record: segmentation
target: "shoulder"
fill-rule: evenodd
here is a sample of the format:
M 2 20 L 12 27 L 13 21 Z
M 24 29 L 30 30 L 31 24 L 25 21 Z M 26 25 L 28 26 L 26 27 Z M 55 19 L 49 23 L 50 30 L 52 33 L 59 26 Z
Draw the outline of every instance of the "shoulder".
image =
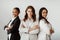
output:
M 17 22 L 21 22 L 20 18 L 18 16 L 16 19 Z
M 47 24 L 45 20 L 46 19 L 41 19 L 39 22 L 40 27 L 42 25 L 43 26 Z
M 15 18 L 16 21 L 20 21 L 20 20 L 19 16 Z
M 44 22 L 45 23 L 46 22 L 45 19 L 41 19 L 40 22 Z
M 36 25 L 38 25 L 39 21 L 38 23 L 38 20 L 34 21 L 36 22 L 32 22 Z
M 21 23 L 24 23 L 26 21 L 22 20 L 21 19 Z

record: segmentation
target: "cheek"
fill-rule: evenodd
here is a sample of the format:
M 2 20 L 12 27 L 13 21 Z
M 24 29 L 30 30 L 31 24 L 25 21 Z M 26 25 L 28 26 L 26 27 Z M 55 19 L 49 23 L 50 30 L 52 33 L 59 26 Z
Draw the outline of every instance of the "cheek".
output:
M 43 18 L 45 15 L 43 12 L 42 14 Z
M 47 13 L 45 13 L 44 16 L 47 16 Z
M 32 15 L 33 15 L 32 11 L 31 14 Z
M 13 13 L 13 15 L 17 15 L 17 13 Z
M 44 16 L 44 13 L 42 11 L 42 16 Z
M 30 15 L 30 12 L 27 11 L 27 14 Z
M 46 17 L 48 15 L 46 14 L 42 14 L 43 17 Z

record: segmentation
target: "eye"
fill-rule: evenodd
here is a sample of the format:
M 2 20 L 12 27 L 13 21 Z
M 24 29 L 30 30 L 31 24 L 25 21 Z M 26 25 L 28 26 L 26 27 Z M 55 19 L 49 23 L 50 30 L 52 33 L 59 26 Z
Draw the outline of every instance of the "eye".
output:
M 28 12 L 30 12 L 29 10 Z

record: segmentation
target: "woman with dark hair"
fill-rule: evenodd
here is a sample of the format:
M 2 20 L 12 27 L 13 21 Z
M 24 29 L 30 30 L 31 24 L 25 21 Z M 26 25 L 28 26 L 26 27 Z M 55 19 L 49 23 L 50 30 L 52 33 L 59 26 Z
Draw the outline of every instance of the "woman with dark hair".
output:
M 13 12 L 13 17 L 12 18 L 9 22 L 4 28 L 7 32 L 8 36 L 8 40 L 20 40 L 20 38 L 19 29 L 18 31 L 20 24 L 20 17 L 19 19 L 20 9 L 18 7 L 14 7 L 16 8 L 13 8 L 12 14 Z
M 21 21 L 20 29 L 20 33 L 22 33 L 21 36 L 21 40 L 37 40 L 37 35 L 39 31 L 38 22 L 36 21 L 36 17 L 35 10 L 33 6 L 28 6 L 25 12 L 26 14 L 25 15 L 25 19 L 24 17 L 23 21 Z
M 38 40 L 51 40 L 51 34 L 54 33 L 54 30 L 53 30 L 51 25 L 49 21 L 46 19 L 48 12 L 48 10 L 44 7 L 42 7 L 39 11 L 39 21 L 40 31 L 38 36 Z

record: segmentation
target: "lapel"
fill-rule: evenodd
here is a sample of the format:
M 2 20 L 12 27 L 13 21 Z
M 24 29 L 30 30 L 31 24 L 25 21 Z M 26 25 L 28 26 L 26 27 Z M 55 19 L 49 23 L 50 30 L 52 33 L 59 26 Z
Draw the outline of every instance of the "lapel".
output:
M 11 21 L 12 20 L 10 20 L 8 24 L 7 24 L 8 26 Z
M 18 18 L 18 15 L 13 21 L 11 24 L 12 26 L 14 23 Z

